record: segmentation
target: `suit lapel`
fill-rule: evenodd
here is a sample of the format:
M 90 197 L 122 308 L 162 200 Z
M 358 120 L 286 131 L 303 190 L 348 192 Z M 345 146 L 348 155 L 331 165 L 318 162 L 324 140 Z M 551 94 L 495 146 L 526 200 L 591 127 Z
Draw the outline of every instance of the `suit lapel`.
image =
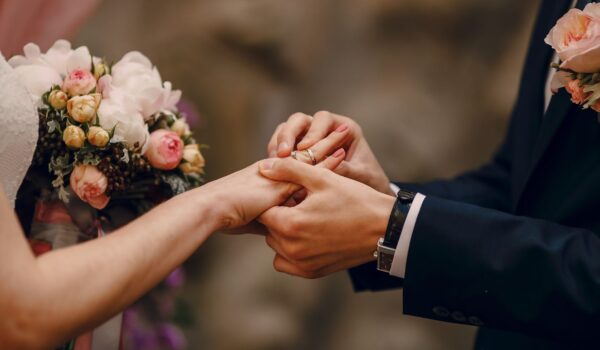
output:
M 533 150 L 530 165 L 524 179 L 522 187 L 519 192 L 517 203 L 518 203 L 534 172 L 538 166 L 546 150 L 551 142 L 553 137 L 564 120 L 573 104 L 570 99 L 570 95 L 562 88 L 559 92 L 552 97 L 550 104 L 542 122 L 541 129 L 536 140 Z
M 551 141 L 554 135 L 563 121 L 569 109 L 572 105 L 569 94 L 562 88 L 552 98 L 546 112 L 542 117 L 538 114 L 532 116 L 534 120 L 530 121 L 531 126 L 529 135 L 536 140 L 533 146 L 533 151 L 529 158 L 529 165 L 524 173 L 518 189 L 515 204 L 516 208 L 521 198 L 526 187 Z M 550 5 L 552 8 L 549 18 L 549 22 L 544 23 L 542 38 L 537 37 L 544 45 L 542 49 L 544 53 L 542 55 L 544 61 L 536 64 L 549 64 L 553 54 L 553 50 L 543 42 L 543 38 L 555 24 L 558 19 L 564 15 L 572 3 L 571 0 L 556 1 L 552 0 L 546 0 L 544 5 Z M 579 0 L 576 5 L 577 8 L 582 8 L 590 1 L 584 0 Z M 541 87 L 543 97 L 543 90 L 545 87 L 545 80 L 548 71 L 544 70 Z

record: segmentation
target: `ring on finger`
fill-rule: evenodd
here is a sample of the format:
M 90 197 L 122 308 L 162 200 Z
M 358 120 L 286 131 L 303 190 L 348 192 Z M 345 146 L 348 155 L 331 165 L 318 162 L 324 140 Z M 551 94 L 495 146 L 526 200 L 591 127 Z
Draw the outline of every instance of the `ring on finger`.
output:
M 296 160 L 298 160 L 297 155 L 297 151 L 295 150 L 291 152 L 291 157 Z
M 312 163 L 312 165 L 316 165 L 317 164 L 317 160 L 312 149 L 308 148 L 310 149 L 305 150 L 305 151 L 310 159 Z

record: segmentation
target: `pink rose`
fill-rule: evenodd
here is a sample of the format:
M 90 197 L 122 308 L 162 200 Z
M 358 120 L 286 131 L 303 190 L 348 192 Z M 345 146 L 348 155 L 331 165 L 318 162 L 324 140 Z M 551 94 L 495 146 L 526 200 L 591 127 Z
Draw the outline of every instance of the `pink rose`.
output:
M 66 92 L 71 96 L 85 95 L 91 92 L 96 86 L 96 80 L 94 76 L 90 71 L 83 69 L 78 69 L 71 71 L 65 79 L 63 83 L 62 89 Z
M 107 177 L 94 166 L 88 165 L 78 165 L 72 172 L 70 178 L 70 186 L 80 199 L 89 204 L 96 209 L 103 209 L 108 203 L 110 199 L 105 193 L 108 183 Z
M 584 104 L 589 96 L 589 93 L 584 92 L 584 87 L 580 86 L 580 80 L 572 80 L 568 81 L 565 85 L 565 89 L 571 94 L 571 101 L 576 104 Z
M 151 133 L 150 136 L 148 148 L 145 155 L 150 163 L 154 168 L 165 170 L 171 170 L 177 167 L 181 161 L 183 156 L 183 151 L 184 145 L 180 137 L 173 131 L 161 129 Z
M 592 73 L 600 70 L 600 4 L 594 3 L 590 3 L 585 7 L 583 11 L 578 9 L 572 9 L 565 14 L 550 31 L 545 40 L 545 42 L 553 47 L 562 61 L 561 66 L 563 68 L 572 70 L 579 73 Z

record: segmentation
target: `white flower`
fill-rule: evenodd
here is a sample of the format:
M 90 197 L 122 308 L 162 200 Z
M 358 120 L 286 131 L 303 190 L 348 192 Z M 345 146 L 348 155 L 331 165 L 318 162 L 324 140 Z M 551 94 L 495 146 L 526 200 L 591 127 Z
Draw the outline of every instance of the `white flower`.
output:
M 135 100 L 128 96 L 118 93 L 118 91 L 113 91 L 110 98 L 103 99 L 98 111 L 99 122 L 102 128 L 106 130 L 110 130 L 115 126 L 115 132 L 110 142 L 124 142 L 130 147 L 135 147 L 136 143 L 142 150 L 143 154 L 146 149 L 146 142 L 149 136 L 148 128 L 141 113 L 137 111 Z
M 110 92 L 118 90 L 123 94 L 130 96 L 135 100 L 136 108 L 143 116 L 145 120 L 149 119 L 157 112 L 164 110 L 174 111 L 177 104 L 181 96 L 181 91 L 177 90 L 173 91 L 170 82 L 163 82 L 157 69 L 152 64 L 148 58 L 139 52 L 134 51 L 128 53 L 118 62 L 111 68 Z
M 61 85 L 63 80 L 70 71 L 77 69 L 91 69 L 93 59 L 87 47 L 83 46 L 73 50 L 70 43 L 64 40 L 59 40 L 45 53 L 41 53 L 40 49 L 37 45 L 30 43 L 24 46 L 24 55 L 17 55 L 7 61 L 15 70 L 28 90 L 37 106 L 41 106 L 41 96 L 46 92 L 54 85 Z
M 49 90 L 55 85 L 60 85 L 62 82 L 60 75 L 53 69 L 49 67 L 40 65 L 22 65 L 24 66 L 19 66 L 14 69 L 18 75 L 22 84 L 23 84 L 29 93 L 36 107 L 39 107 L 43 105 L 42 99 L 42 95 Z

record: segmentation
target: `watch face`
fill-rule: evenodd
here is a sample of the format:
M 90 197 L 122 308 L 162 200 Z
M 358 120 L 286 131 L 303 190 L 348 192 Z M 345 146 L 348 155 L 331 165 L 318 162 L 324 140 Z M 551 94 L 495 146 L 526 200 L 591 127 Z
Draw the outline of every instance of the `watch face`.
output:
M 393 261 L 394 256 L 393 252 L 392 254 L 386 253 L 388 252 L 379 251 L 378 256 L 377 269 L 381 271 L 388 272 L 391 270 L 391 266 Z
M 400 190 L 398 193 L 398 198 L 403 201 L 412 201 L 414 198 L 416 193 L 403 190 Z

